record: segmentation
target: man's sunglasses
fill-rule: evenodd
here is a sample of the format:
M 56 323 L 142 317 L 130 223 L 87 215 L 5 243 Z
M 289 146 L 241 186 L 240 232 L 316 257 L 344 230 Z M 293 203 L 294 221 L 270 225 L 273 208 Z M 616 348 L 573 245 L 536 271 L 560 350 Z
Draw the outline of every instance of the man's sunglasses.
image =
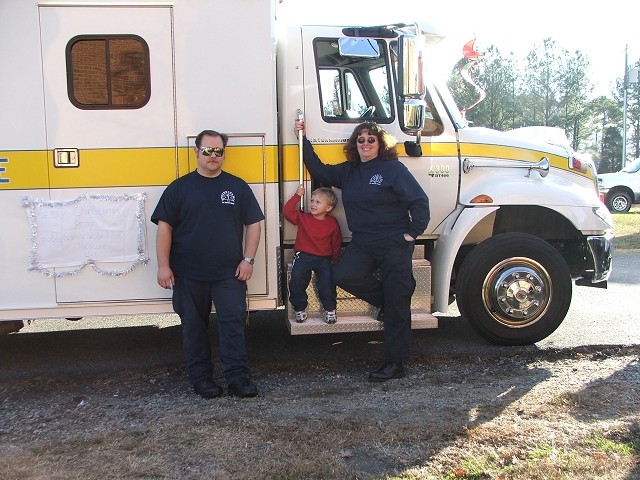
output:
M 365 137 L 359 137 L 358 136 L 357 141 L 359 144 L 364 144 L 366 140 L 369 144 L 371 144 L 375 143 L 377 140 L 377 138 L 375 137 L 367 137 L 365 140 Z
M 224 153 L 224 148 L 218 147 L 200 147 L 200 153 L 205 156 L 210 156 L 214 153 L 216 157 L 221 157 Z

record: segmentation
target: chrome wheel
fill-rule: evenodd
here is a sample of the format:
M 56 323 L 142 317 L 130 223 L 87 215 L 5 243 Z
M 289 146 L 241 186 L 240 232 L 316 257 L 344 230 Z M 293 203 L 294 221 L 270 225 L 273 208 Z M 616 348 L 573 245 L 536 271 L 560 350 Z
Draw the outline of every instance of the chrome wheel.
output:
M 512 328 L 521 328 L 535 323 L 546 311 L 551 300 L 551 280 L 545 269 L 538 263 L 530 259 L 522 257 L 506 259 L 498 264 L 488 273 L 483 285 L 483 304 L 488 313 L 494 317 L 497 322 Z

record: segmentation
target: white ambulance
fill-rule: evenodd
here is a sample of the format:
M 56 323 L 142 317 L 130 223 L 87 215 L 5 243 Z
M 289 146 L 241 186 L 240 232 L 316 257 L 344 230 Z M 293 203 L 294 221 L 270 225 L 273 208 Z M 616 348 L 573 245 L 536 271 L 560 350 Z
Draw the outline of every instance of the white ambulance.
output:
M 570 305 L 573 280 L 582 285 L 605 286 L 611 268 L 612 218 L 598 197 L 595 168 L 544 129 L 524 129 L 505 133 L 468 126 L 445 85 L 429 75 L 441 35 L 418 24 L 352 27 L 283 25 L 281 11 L 287 3 L 274 0 L 101 0 L 2 0 L 0 7 L 0 322 L 40 319 L 172 312 L 170 293 L 156 284 L 155 228 L 148 219 L 167 183 L 195 168 L 194 139 L 201 130 L 211 128 L 230 134 L 225 168 L 249 182 L 266 216 L 248 299 L 250 311 L 287 308 L 287 270 L 296 230 L 281 218 L 282 206 L 302 180 L 310 192 L 316 183 L 302 167 L 292 124 L 299 110 L 305 116 L 307 135 L 321 158 L 329 163 L 343 161 L 342 147 L 355 126 L 365 120 L 378 122 L 398 140 L 401 158 L 431 198 L 431 223 L 417 242 L 413 269 L 419 284 L 413 302 L 413 328 L 437 327 L 436 312 L 445 312 L 455 299 L 463 315 L 486 337 L 501 344 L 527 344 L 546 337 L 562 322 Z M 316 317 L 303 324 L 288 323 L 292 334 L 379 330 L 372 307 L 340 291 L 338 324 L 328 326 Z M 350 234 L 341 209 L 336 210 L 347 243 Z

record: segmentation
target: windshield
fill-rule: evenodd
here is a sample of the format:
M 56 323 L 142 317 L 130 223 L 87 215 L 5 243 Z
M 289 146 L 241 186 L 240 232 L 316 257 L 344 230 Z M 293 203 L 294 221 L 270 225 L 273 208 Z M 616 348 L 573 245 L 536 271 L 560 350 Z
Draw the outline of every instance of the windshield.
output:
M 434 85 L 452 120 L 458 129 L 467 126 L 467 122 L 462 115 L 458 106 L 449 89 L 444 81 L 435 81 Z
M 621 170 L 621 172 L 630 173 L 635 173 L 639 171 L 640 171 L 640 158 L 638 159 L 637 159 L 633 162 L 629 164 Z

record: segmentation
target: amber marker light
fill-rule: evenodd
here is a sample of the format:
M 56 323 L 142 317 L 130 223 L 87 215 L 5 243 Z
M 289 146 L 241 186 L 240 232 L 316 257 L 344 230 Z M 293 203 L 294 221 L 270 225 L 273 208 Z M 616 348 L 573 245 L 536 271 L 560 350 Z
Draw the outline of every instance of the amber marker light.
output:
M 472 198 L 470 201 L 471 205 L 472 204 L 493 203 L 493 199 L 489 196 L 484 194 L 480 194 Z

